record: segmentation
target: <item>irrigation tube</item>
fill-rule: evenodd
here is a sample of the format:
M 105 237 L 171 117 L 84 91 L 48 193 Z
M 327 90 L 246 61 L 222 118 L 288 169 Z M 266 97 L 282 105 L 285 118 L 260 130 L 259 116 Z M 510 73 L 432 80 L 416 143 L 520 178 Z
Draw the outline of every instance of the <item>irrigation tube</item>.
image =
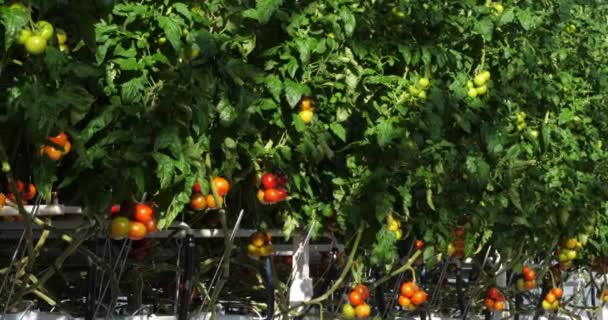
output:
M 194 265 L 193 252 L 195 244 L 194 237 L 190 229 L 186 237 L 186 241 L 184 269 L 184 276 L 180 286 L 181 291 L 178 312 L 178 320 L 188 320 L 188 312 L 190 304 L 190 299 L 192 294 L 193 282 L 193 273 Z
M 264 273 L 264 277 L 267 295 L 267 316 L 266 320 L 273 320 L 274 314 L 274 286 L 272 280 L 273 279 L 272 274 L 272 261 L 271 256 L 265 257 Z

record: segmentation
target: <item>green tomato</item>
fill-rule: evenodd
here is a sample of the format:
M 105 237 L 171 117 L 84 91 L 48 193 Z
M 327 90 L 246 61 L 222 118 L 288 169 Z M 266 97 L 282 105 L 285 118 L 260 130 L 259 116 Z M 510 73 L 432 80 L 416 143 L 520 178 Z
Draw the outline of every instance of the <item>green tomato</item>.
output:
M 478 74 L 474 77 L 473 81 L 476 86 L 481 86 L 485 84 L 486 82 L 485 78 L 483 77 L 481 73 L 479 74 Z
M 158 43 L 161 45 L 163 45 L 167 42 L 167 38 L 165 37 L 159 37 L 158 39 Z
M 577 257 L 577 252 L 574 250 L 567 249 L 565 250 L 564 250 L 566 255 L 569 261 L 570 260 L 575 260 Z
M 473 88 L 472 88 L 468 90 L 468 96 L 472 98 L 478 97 L 477 96 L 478 94 L 477 89 Z
M 420 91 L 418 95 L 418 98 L 424 100 L 427 98 L 427 94 L 426 91 Z
M 496 4 L 495 4 L 494 8 L 499 16 L 501 14 L 504 12 L 504 6 L 502 4 L 498 3 Z
M 62 29 L 58 28 L 56 34 L 57 41 L 59 45 L 63 45 L 64 44 L 67 42 L 67 33 Z
M 572 24 L 570 24 L 566 27 L 566 31 L 571 34 L 575 33 L 577 29 L 576 25 Z
M 45 52 L 47 47 L 47 40 L 41 36 L 39 35 L 34 35 L 30 37 L 29 37 L 25 43 L 24 45 L 28 53 L 32 54 L 33 55 L 39 55 Z
M 52 24 L 47 21 L 43 20 L 39 20 L 36 24 L 38 28 L 38 34 L 46 40 L 50 40 L 54 33 L 54 29 L 52 25 Z
M 539 135 L 539 131 L 535 129 L 533 129 L 530 131 L 530 135 L 533 139 L 537 139 Z
M 5 161 L 3 162 L 2 163 L 2 172 L 7 173 L 11 171 L 11 167 L 9 163 Z
M 468 89 L 472 89 L 476 87 L 475 86 L 473 82 L 474 81 L 469 80 L 467 83 L 467 85 Z
M 428 78 L 424 77 L 418 80 L 417 85 L 420 88 L 426 90 L 430 85 L 430 80 Z
M 393 15 L 394 16 L 400 19 L 402 19 L 406 17 L 406 13 L 400 10 L 396 7 L 393 7 L 391 11 Z
M 476 89 L 478 95 L 482 95 L 486 94 L 488 90 L 487 85 L 483 85 L 477 88 Z
M 356 313 L 354 307 L 348 303 L 347 303 L 343 305 L 342 311 L 344 318 L 351 319 L 355 318 Z
M 524 121 L 525 122 L 521 122 L 517 124 L 517 131 L 521 131 L 525 129 L 527 127 L 527 123 Z
M 110 229 L 111 231 L 111 237 L 116 240 L 119 240 L 124 238 L 128 236 L 131 224 L 130 220 L 128 218 L 124 217 L 117 217 L 112 220 Z
M 569 261 L 569 259 L 566 253 L 562 251 L 562 253 L 561 251 L 558 257 L 559 262 L 565 262 Z
M 31 30 L 27 29 L 22 29 L 20 32 L 18 39 L 18 43 L 22 45 L 24 45 L 29 38 L 33 35 L 33 32 Z
M 486 82 L 491 79 L 491 73 L 489 71 L 485 70 L 484 70 L 482 71 L 481 71 L 480 75 L 483 77 Z
M 411 84 L 408 88 L 409 93 L 413 96 L 418 96 L 420 92 L 420 90 L 414 86 L 411 86 Z
M 60 44 L 59 46 L 59 50 L 62 52 L 66 53 L 69 52 L 69 48 L 67 44 Z
M 15 10 L 21 10 L 26 11 L 27 9 L 28 8 L 24 5 L 16 2 L 10 5 L 9 8 Z
M 186 47 L 184 53 L 187 60 L 193 60 L 197 58 L 200 54 L 200 47 L 196 44 L 195 43 Z

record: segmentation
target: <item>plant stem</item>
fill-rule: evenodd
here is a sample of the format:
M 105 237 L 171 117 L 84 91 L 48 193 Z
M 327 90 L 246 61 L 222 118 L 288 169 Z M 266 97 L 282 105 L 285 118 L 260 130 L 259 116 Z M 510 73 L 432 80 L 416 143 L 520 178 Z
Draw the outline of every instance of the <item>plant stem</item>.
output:
M 412 265 L 422 252 L 418 250 L 408 259 L 407 263 L 390 273 L 381 278 L 369 286 L 370 291 L 374 289 L 381 284 L 387 281 L 391 278 L 400 274 L 411 268 Z

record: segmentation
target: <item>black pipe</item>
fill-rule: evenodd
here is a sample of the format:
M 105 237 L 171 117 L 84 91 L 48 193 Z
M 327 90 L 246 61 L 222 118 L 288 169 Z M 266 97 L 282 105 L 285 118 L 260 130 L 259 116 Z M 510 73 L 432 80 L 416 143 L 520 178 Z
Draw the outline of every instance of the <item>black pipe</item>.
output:
M 517 293 L 515 296 L 515 309 L 514 320 L 519 320 L 519 310 L 520 310 L 523 303 L 522 293 Z
M 188 314 L 193 285 L 193 271 L 194 267 L 193 258 L 193 253 L 195 244 L 193 235 L 190 232 L 186 237 L 186 244 L 184 264 L 184 275 L 182 278 L 180 285 L 181 292 L 180 293 L 178 311 L 178 320 L 188 320 Z
M 270 255 L 265 258 L 264 272 L 264 277 L 267 295 L 267 304 L 268 306 L 267 311 L 267 320 L 273 320 L 274 314 L 274 287 L 272 279 L 272 260 Z
M 91 257 L 87 257 L 88 268 L 87 275 L 87 289 L 85 320 L 93 320 L 95 317 L 96 302 L 97 280 L 97 267 L 93 262 Z M 97 241 L 92 241 L 89 245 L 89 247 L 93 247 L 92 251 L 99 255 Z
M 375 292 L 375 300 L 378 310 L 381 315 L 384 315 L 386 311 L 385 299 L 384 294 L 384 289 L 385 289 L 383 284 L 381 284 L 376 287 Z M 374 270 L 374 275 L 376 279 L 380 279 L 384 276 L 384 272 L 381 268 L 375 267 Z
M 456 267 L 456 287 L 458 303 L 461 312 L 462 318 L 464 320 L 468 319 L 467 318 L 467 313 L 465 309 L 465 305 L 464 290 L 463 285 L 464 287 L 464 282 L 462 276 L 462 270 L 460 264 L 460 262 L 457 262 Z

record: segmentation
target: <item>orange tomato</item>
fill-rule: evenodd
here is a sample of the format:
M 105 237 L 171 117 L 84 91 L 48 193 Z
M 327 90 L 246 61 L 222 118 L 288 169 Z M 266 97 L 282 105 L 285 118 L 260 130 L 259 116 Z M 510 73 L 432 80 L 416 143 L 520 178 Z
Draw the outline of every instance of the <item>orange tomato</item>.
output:
M 59 146 L 64 146 L 68 140 L 68 138 L 66 134 L 62 132 L 60 132 L 57 136 L 53 137 L 49 137 L 48 140 Z
M 212 181 L 218 195 L 221 197 L 225 196 L 228 192 L 230 188 L 230 184 L 229 183 L 225 178 L 221 177 L 214 177 Z
M 152 219 L 145 223 L 144 223 L 147 233 L 153 233 L 159 230 L 158 229 L 158 228 L 156 219 Z
M 349 301 L 352 305 L 356 307 L 362 305 L 364 302 L 363 296 L 358 292 L 356 291 L 352 291 L 349 295 Z
M 148 206 L 149 205 L 138 203 L 135 207 L 135 212 L 134 216 L 136 221 L 143 223 L 146 223 L 154 218 L 154 213 L 152 207 Z
M 354 288 L 353 290 L 359 292 L 362 296 L 364 300 L 368 298 L 369 296 L 369 291 L 366 285 L 362 284 L 357 284 Z
M 425 291 L 420 290 L 416 292 L 415 293 L 411 299 L 411 302 L 415 305 L 420 305 L 427 301 L 427 295 Z
M 44 148 L 44 152 L 48 158 L 54 161 L 56 161 L 60 159 L 62 157 L 63 153 L 62 151 L 51 146 L 47 145 L 45 145 Z
M 206 201 L 208 208 L 213 209 L 218 208 L 218 204 L 217 204 L 214 196 L 212 195 L 214 194 L 210 194 L 206 196 Z M 219 206 L 222 206 L 223 204 L 223 199 L 220 195 L 219 200 Z
M 545 296 L 545 300 L 550 303 L 552 303 L 556 301 L 557 299 L 557 297 L 552 293 L 550 292 Z
M 3 208 L 6 204 L 6 197 L 4 193 L 0 193 L 0 209 Z
M 37 193 L 37 189 L 35 185 L 31 183 L 30 183 L 27 188 L 28 188 L 27 192 L 23 192 L 22 195 L 23 198 L 28 201 L 34 199 Z
M 406 297 L 401 295 L 398 300 L 399 305 L 405 308 L 407 308 L 412 304 L 409 298 Z
M 357 318 L 364 318 L 368 317 L 371 313 L 371 309 L 369 305 L 365 303 L 362 303 L 355 308 L 355 313 Z
M 412 298 L 414 295 L 416 291 L 413 282 L 409 282 L 402 284 L 402 285 L 400 289 L 401 295 L 402 295 L 408 298 Z
M 200 193 L 196 193 L 191 196 L 190 206 L 191 208 L 192 209 L 196 211 L 200 211 L 204 210 L 207 206 L 206 197 Z
M 64 155 L 68 154 L 71 150 L 72 145 L 69 141 L 65 141 L 67 142 L 63 145 L 63 150 L 62 155 Z
M 532 281 L 526 281 L 524 282 L 524 286 L 526 290 L 531 290 L 535 288 L 536 287 L 536 283 L 535 280 L 530 280 Z
M 490 298 L 486 298 L 484 301 L 485 307 L 489 310 L 493 310 L 494 308 L 494 304 L 495 304 L 494 300 Z
M 524 272 L 523 274 L 524 280 L 529 281 L 534 280 L 536 275 L 534 271 L 530 269 L 526 271 L 528 272 Z
M 415 243 L 415 248 L 418 250 L 422 249 L 425 245 L 425 242 L 421 240 L 416 240 Z
M 140 240 L 144 238 L 147 232 L 146 226 L 142 223 L 140 222 L 134 221 L 130 223 L 130 227 L 128 235 L 129 239 L 134 240 Z
M 497 311 L 502 311 L 504 308 L 504 302 L 502 301 L 496 301 L 494 304 L 494 310 Z
M 563 295 L 563 289 L 558 287 L 554 287 L 553 289 L 552 287 L 551 293 L 558 299 L 560 299 Z

